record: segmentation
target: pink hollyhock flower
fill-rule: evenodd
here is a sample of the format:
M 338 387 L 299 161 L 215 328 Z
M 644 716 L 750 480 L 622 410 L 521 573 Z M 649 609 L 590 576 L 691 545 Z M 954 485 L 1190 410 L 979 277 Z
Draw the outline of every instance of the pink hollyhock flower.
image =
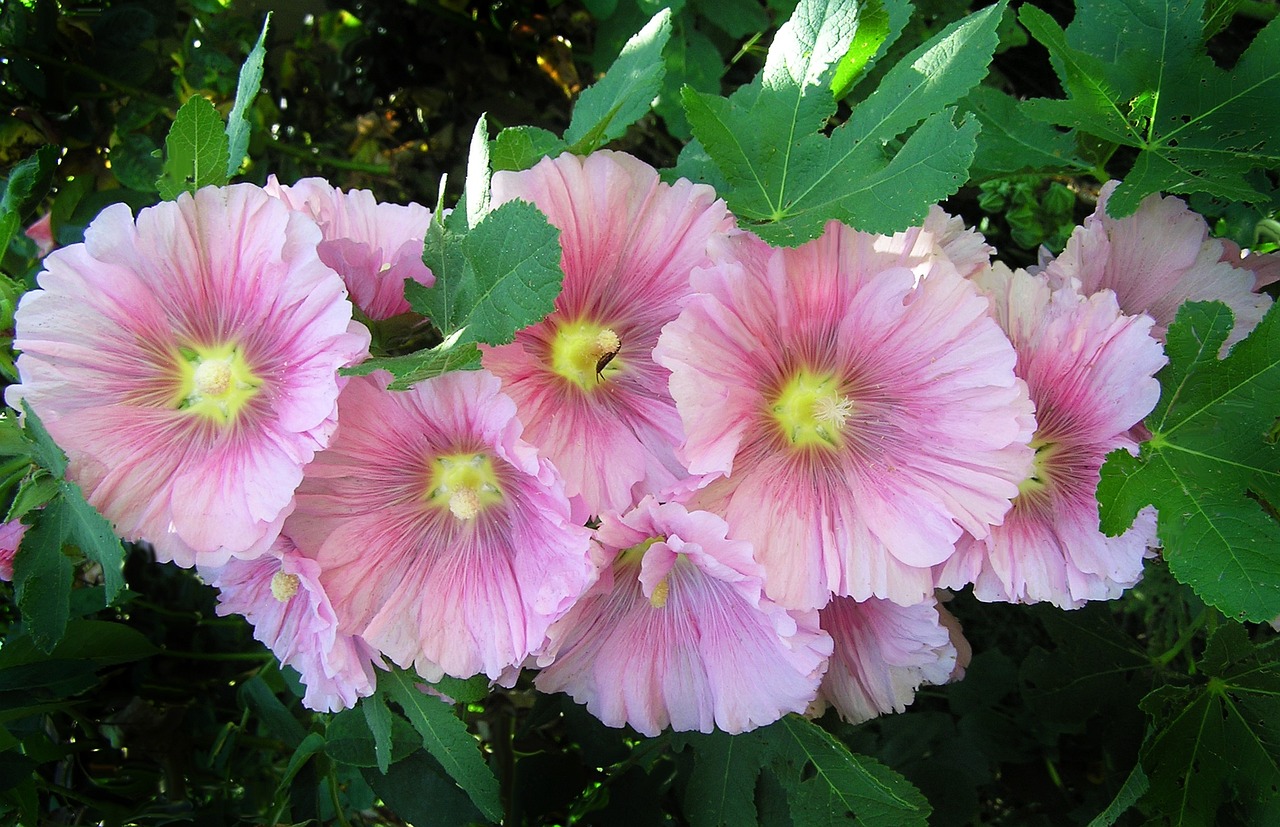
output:
M 567 615 L 552 627 L 534 684 L 544 692 L 565 691 L 610 727 L 628 725 L 651 737 L 670 725 L 675 730 L 743 732 L 773 722 L 786 713 L 803 711 L 814 698 L 831 649 L 831 639 L 817 628 L 816 612 L 787 612 L 764 595 L 761 567 L 753 561 L 750 543 L 726 538 L 727 525 L 720 517 L 672 503 L 660 505 L 650 496 L 622 518 L 605 517 L 595 537 L 606 555 L 606 568 L 599 581 Z
M 571 520 L 570 504 L 555 468 L 523 440 L 513 401 L 499 391 L 499 380 L 486 372 L 454 372 L 420 383 L 407 392 L 387 392 L 385 377 L 352 379 L 338 403 L 343 424 L 330 448 L 316 456 L 298 493 L 298 507 L 285 529 L 301 550 L 320 564 L 320 581 L 331 599 L 343 633 L 361 636 L 401 667 L 412 667 L 430 683 L 446 674 L 463 679 L 482 672 L 495 681 L 543 643 L 548 625 L 561 616 L 594 580 L 597 572 L 589 557 L 589 531 Z
M 940 570 L 939 585 L 959 587 L 973 581 L 975 594 L 981 600 L 1031 603 L 1045 600 L 1063 608 L 1079 608 L 1085 601 L 1115 598 L 1139 580 L 1147 547 L 1156 543 L 1154 513 L 1148 508 L 1125 534 L 1111 539 L 1100 532 L 1096 491 L 1105 454 L 1120 447 L 1136 453 L 1137 445 L 1128 431 L 1154 407 L 1161 389 L 1154 375 L 1167 361 L 1159 344 L 1149 335 L 1153 324 L 1150 316 L 1124 316 L 1109 289 L 1084 299 L 1069 287 L 1051 289 L 1048 278 L 1011 270 L 1001 264 L 974 280 L 991 297 L 994 316 L 1008 333 L 1019 355 L 1018 374 L 1027 382 L 1039 422 L 1032 443 L 1036 452 L 1033 472 L 1021 484 L 1010 515 L 984 539 L 962 538 L 956 554 Z
M 931 234 L 915 232 L 888 237 L 859 233 L 832 221 L 821 238 L 794 249 L 775 250 L 753 236 L 739 236 L 723 265 L 694 273 L 695 293 L 678 319 L 665 328 L 653 358 L 672 371 L 670 385 L 688 436 L 681 455 L 694 474 L 723 474 L 693 496 L 692 505 L 726 516 L 733 536 L 751 541 L 764 568 L 769 596 L 792 609 L 824 606 L 831 592 L 864 600 L 875 595 L 909 606 L 933 594 L 931 567 L 946 560 L 963 530 L 982 536 L 1002 518 L 1030 466 L 1031 406 L 1025 387 L 1015 376 L 1013 348 L 987 312 L 987 301 L 935 250 Z
M 24 234 L 37 245 L 38 257 L 42 258 L 52 251 L 56 246 L 52 231 L 52 212 L 46 212 L 24 230 Z
M 366 190 L 342 191 L 321 178 L 306 178 L 291 186 L 281 185 L 271 175 L 266 188 L 268 193 L 281 199 L 292 209 L 303 211 L 315 219 L 320 226 L 323 237 L 318 249 L 320 260 L 340 274 L 348 288 L 352 302 L 371 320 L 383 320 L 411 310 L 404 293 L 404 281 L 410 278 L 428 288 L 434 284 L 434 276 L 422 261 L 424 237 L 432 217 L 430 209 L 415 203 L 404 205 L 377 202 L 371 192 Z
M 861 602 L 838 596 L 819 612 L 821 627 L 830 634 L 835 644 L 830 666 L 822 682 L 817 702 L 809 713 L 817 717 L 830 703 L 844 720 L 856 724 L 884 714 L 903 712 L 921 685 L 940 685 L 962 677 L 968 658 L 968 646 L 959 634 L 958 622 L 933 599 L 906 607 L 875 597 Z M 963 663 L 953 636 L 952 625 L 966 653 Z
M 306 688 L 303 705 L 317 711 L 332 712 L 354 706 L 358 698 L 372 695 L 377 681 L 373 666 L 382 662 L 373 649 L 360 637 L 339 633 L 337 617 L 319 579 L 319 564 L 299 554 L 291 539 L 281 535 L 268 554 L 251 561 L 233 559 L 220 568 L 201 572 L 204 579 L 219 590 L 217 615 L 242 614 L 253 627 L 254 637 L 272 650 L 281 663 L 297 670 Z
M 932 205 L 920 230 L 932 235 L 938 252 L 946 257 L 962 276 L 969 277 L 989 266 L 995 250 L 976 229 L 965 227 L 962 218 L 948 215 L 939 205 Z M 907 234 L 914 232 L 908 229 Z
M 689 272 L 708 262 L 707 245 L 714 236 L 731 231 L 734 222 L 711 188 L 681 180 L 670 186 L 661 182 L 655 169 L 622 153 L 598 152 L 584 158 L 568 153 L 519 173 L 499 172 L 493 178 L 494 203 L 518 198 L 535 203 L 561 232 L 563 289 L 549 318 L 519 332 L 511 345 L 484 349 L 484 366 L 499 376 L 526 424 L 526 438 L 561 469 L 569 496 L 581 495 L 591 513 L 622 513 L 647 493 L 657 493 L 686 475 L 674 452 L 683 437 L 677 412 L 668 392 L 666 371 L 654 364 L 650 355 L 662 326 L 677 316 L 681 299 L 689 293 Z
M 11 583 L 13 579 L 13 560 L 22 539 L 29 527 L 18 520 L 12 520 L 0 524 L 0 580 Z
M 1103 186 L 1096 210 L 1072 234 L 1062 254 L 1048 262 L 1044 269 L 1054 289 L 1078 282 L 1078 291 L 1087 296 L 1104 289 L 1114 290 L 1121 312 L 1133 316 L 1145 313 L 1156 319 L 1152 334 L 1162 342 L 1179 306 L 1186 301 L 1223 301 L 1234 313 L 1236 325 L 1223 346 L 1223 352 L 1247 335 L 1262 318 L 1271 302 L 1270 297 L 1253 292 L 1253 274 L 1223 261 L 1222 241 L 1208 237 L 1208 228 L 1203 218 L 1189 209 L 1181 199 L 1153 194 L 1145 198 L 1134 215 L 1118 220 L 1106 215 L 1106 203 L 1119 182 L 1112 181 Z
M 356 362 L 367 352 L 368 332 L 354 321 L 341 280 L 315 256 L 320 234 L 314 222 L 251 185 L 204 189 L 140 211 L 135 224 L 127 205 L 108 206 L 88 227 L 84 242 L 51 252 L 38 279 L 40 288 L 24 295 L 16 315 L 17 366 L 22 382 L 6 390 L 6 402 L 16 407 L 27 400 L 69 458 L 68 476 L 126 540 L 150 540 L 160 561 L 217 566 L 234 556 L 248 559 L 266 552 L 278 535 L 305 466 L 335 430 L 339 367 Z

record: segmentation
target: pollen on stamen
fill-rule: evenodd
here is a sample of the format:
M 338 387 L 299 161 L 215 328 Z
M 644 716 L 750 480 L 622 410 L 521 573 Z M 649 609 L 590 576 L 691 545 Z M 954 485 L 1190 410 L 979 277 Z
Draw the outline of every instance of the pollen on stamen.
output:
M 481 505 L 480 498 L 477 492 L 469 487 L 463 487 L 451 493 L 448 502 L 450 512 L 459 519 L 464 520 L 473 519 L 479 513 Z
M 272 577 L 270 584 L 271 593 L 276 600 L 283 603 L 288 601 L 298 592 L 300 585 L 300 580 L 296 575 L 282 571 L 277 571 Z
M 664 608 L 668 601 L 670 589 L 668 580 L 664 578 L 655 586 L 650 597 L 651 606 L 655 608 Z
M 814 402 L 813 415 L 821 423 L 833 426 L 838 429 L 843 427 L 848 418 L 853 413 L 853 402 L 847 397 L 836 397 L 829 395 L 820 398 Z
M 597 336 L 595 342 L 596 352 L 598 356 L 615 353 L 620 349 L 621 345 L 620 337 L 612 329 L 606 328 L 600 331 Z
M 220 359 L 201 360 L 194 370 L 193 381 L 197 393 L 204 397 L 219 397 L 225 395 L 231 386 L 232 378 L 232 370 L 227 361 Z

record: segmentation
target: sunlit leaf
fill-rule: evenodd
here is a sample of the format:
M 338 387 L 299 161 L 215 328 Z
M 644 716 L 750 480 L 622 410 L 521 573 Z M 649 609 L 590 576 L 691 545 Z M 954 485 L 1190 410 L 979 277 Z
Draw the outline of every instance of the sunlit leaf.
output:
M 238 172 L 247 152 L 251 128 L 245 114 L 258 94 L 262 80 L 265 57 L 265 41 L 272 13 L 267 11 L 259 37 L 240 70 L 235 100 L 227 120 L 228 152 L 227 179 L 231 179 Z
M 193 192 L 205 186 L 226 184 L 228 180 L 229 150 L 228 139 L 221 116 L 209 101 L 195 94 L 180 108 L 166 139 L 164 171 L 156 183 L 157 189 L 163 199 L 172 200 L 184 192 Z

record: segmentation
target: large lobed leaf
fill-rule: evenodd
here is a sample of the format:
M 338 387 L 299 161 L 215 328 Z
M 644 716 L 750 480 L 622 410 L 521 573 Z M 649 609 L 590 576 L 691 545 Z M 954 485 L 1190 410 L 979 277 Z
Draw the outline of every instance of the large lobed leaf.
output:
M 1136 458 L 1122 450 L 1111 453 L 1103 467 L 1098 493 L 1103 531 L 1113 535 L 1124 532 L 1141 508 L 1153 504 L 1159 511 L 1158 531 L 1171 572 L 1225 614 L 1244 620 L 1269 621 L 1280 615 L 1280 527 L 1259 500 L 1274 506 L 1280 503 L 1280 457 L 1271 434 L 1280 410 L 1280 313 L 1274 305 L 1250 336 L 1236 345 L 1224 361 L 1216 357 L 1234 322 L 1227 306 L 1215 303 L 1185 303 L 1169 330 L 1166 348 L 1171 362 L 1159 373 L 1162 397 L 1146 423 L 1152 434 Z
M 997 42 L 996 28 L 1005 7 L 1004 1 L 958 20 L 896 64 L 866 101 L 854 105 L 852 117 L 828 137 L 822 133 L 835 110 L 830 81 L 836 64 L 849 54 L 851 43 L 865 53 L 868 48 L 858 33 L 864 23 L 862 5 L 831 0 L 805 0 L 778 33 L 761 74 L 728 99 L 684 89 L 683 100 L 694 134 L 727 183 L 726 200 L 745 226 L 774 244 L 797 245 L 818 236 L 828 220 L 837 219 L 864 231 L 892 233 L 923 220 L 929 206 L 954 192 L 964 181 L 974 153 L 978 124 L 972 116 L 956 119 L 953 105 L 983 79 Z M 872 4 L 866 24 L 883 34 L 883 23 Z M 696 177 L 707 178 L 705 171 L 689 170 Z
M 156 183 L 157 189 L 163 200 L 174 200 L 183 192 L 193 192 L 205 186 L 218 186 L 226 184 L 229 179 L 227 172 L 230 161 L 229 139 L 221 116 L 209 101 L 195 94 L 179 110 L 166 139 L 163 171 Z
M 1065 31 L 1046 13 L 1030 5 L 1022 7 L 1019 18 L 1033 36 L 1045 45 L 1068 97 L 1064 100 L 1036 99 L 1023 105 L 1034 118 L 1078 129 L 1140 151 L 1131 170 L 1108 203 L 1108 213 L 1118 218 L 1132 213 L 1144 197 L 1153 192 L 1206 193 L 1224 198 L 1259 203 L 1271 198 L 1247 180 L 1251 170 L 1280 166 L 1280 111 L 1274 104 L 1274 82 L 1280 78 L 1280 20 L 1274 20 L 1260 32 L 1233 69 L 1225 72 L 1208 57 L 1204 47 L 1203 0 L 1121 0 L 1109 3 L 1080 3 L 1075 19 Z

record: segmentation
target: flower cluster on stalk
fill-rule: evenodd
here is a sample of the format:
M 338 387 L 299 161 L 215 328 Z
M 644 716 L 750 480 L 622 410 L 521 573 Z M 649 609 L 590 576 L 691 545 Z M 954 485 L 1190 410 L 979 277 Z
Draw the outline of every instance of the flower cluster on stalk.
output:
M 553 312 L 502 346 L 482 348 L 483 370 L 447 373 L 394 392 L 385 373 L 351 379 L 339 373 L 369 356 L 371 324 L 407 313 L 405 279 L 430 289 L 437 279 L 421 262 L 430 209 L 377 203 L 369 192 L 343 192 L 320 180 L 204 189 L 131 215 L 124 205 L 105 209 L 79 243 L 53 251 L 15 318 L 21 382 L 7 390 L 9 404 L 29 403 L 69 458 L 68 475 L 125 539 L 150 542 L 159 560 L 195 568 L 219 590 L 220 613 L 244 615 L 279 659 L 301 673 L 308 708 L 330 711 L 355 705 L 392 663 L 429 681 L 480 676 L 509 687 L 526 667 L 540 691 L 566 693 L 606 723 L 653 735 L 665 729 L 744 732 L 792 712 L 819 715 L 829 706 L 850 722 L 904 709 L 919 686 L 961 678 L 970 654 L 956 621 L 941 605 L 948 589 L 972 588 L 977 599 L 1078 606 L 1131 588 L 1156 542 L 1152 513 L 1119 538 L 1100 533 L 1094 493 L 1105 454 L 1136 449 L 1143 419 L 1158 401 L 1163 331 L 1183 299 L 1222 298 L 1238 312 L 1237 341 L 1267 308 L 1259 262 L 1240 263 L 1180 201 L 1152 196 L 1130 219 L 1107 218 L 1104 200 L 1059 255 L 1030 272 L 1008 270 L 981 236 L 935 207 L 922 225 L 888 237 L 830 222 L 821 237 L 793 249 L 774 248 L 742 229 L 708 185 L 664 181 L 637 158 L 606 151 L 563 156 L 493 177 L 493 202 L 532 201 L 560 232 L 564 283 Z M 0 531 L 16 548 L 22 525 Z

